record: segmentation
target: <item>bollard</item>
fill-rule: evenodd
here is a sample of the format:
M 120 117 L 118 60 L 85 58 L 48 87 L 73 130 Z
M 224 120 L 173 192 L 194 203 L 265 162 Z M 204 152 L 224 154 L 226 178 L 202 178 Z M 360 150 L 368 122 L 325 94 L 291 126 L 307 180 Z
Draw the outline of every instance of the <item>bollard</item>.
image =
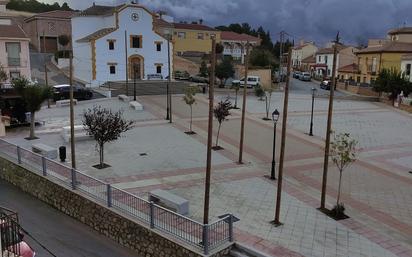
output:
M 154 204 L 152 201 L 149 203 L 150 211 L 150 228 L 152 228 L 152 230 L 155 226 L 154 221 Z
M 43 155 L 42 158 L 42 168 L 43 176 L 47 176 L 47 172 L 46 159 Z
M 76 180 L 76 170 L 72 168 L 71 170 L 71 174 L 72 182 L 71 180 L 72 185 L 72 189 L 75 190 L 76 188 L 77 181 Z
M 17 154 L 18 164 L 21 164 L 22 163 L 21 158 L 21 149 L 18 145 L 17 147 Z
M 209 226 L 208 224 L 204 224 L 203 227 L 203 236 L 202 234 L 203 240 L 202 238 L 204 249 L 204 254 L 207 255 L 208 255 L 209 251 Z
M 112 207 L 112 189 L 110 184 L 107 184 L 107 205 L 108 207 Z
M 229 242 L 233 242 L 233 216 L 231 213 L 229 216 Z

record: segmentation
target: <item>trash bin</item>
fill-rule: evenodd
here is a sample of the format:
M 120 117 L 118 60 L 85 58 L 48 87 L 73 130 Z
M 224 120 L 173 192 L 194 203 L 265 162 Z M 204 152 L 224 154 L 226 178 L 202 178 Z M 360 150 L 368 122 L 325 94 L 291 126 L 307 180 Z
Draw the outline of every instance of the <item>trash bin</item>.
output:
M 61 162 L 65 162 L 66 158 L 66 147 L 64 146 L 60 146 L 59 149 L 59 157 L 61 161 Z

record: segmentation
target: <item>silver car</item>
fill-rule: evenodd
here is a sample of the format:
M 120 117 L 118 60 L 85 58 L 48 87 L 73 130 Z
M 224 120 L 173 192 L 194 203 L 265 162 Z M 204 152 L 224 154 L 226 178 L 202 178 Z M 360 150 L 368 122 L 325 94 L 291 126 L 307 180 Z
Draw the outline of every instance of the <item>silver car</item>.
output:
M 299 78 L 300 80 L 305 81 L 311 81 L 311 74 L 307 72 L 304 72 L 304 74 L 303 72 Z

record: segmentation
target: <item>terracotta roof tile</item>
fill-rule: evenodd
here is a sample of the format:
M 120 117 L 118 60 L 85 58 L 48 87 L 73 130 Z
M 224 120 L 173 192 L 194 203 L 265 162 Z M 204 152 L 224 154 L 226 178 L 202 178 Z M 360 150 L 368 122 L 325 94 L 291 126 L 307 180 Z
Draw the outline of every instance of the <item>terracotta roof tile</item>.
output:
M 352 72 L 350 73 L 356 72 L 360 69 L 359 68 L 357 64 L 353 63 L 354 64 L 347 65 L 342 67 L 337 70 L 340 72 Z
M 76 42 L 81 43 L 85 43 L 90 41 L 93 40 L 97 39 L 109 34 L 117 29 L 115 28 L 103 28 L 105 29 L 101 29 L 87 36 L 80 39 L 76 40 Z
M 97 5 L 93 5 L 90 7 L 78 13 L 76 16 L 101 16 L 110 15 L 114 13 L 117 9 L 119 9 L 125 5 L 123 3 L 122 5 L 116 6 L 111 6 Z
M 221 40 L 241 41 L 259 42 L 262 40 L 257 37 L 252 36 L 247 34 L 241 34 L 229 31 L 222 31 L 221 34 Z
M 68 11 L 54 10 L 56 11 L 51 11 L 37 14 L 30 17 L 25 20 L 25 22 L 38 18 L 52 18 L 65 19 L 69 19 L 77 12 L 73 11 Z
M 15 38 L 28 39 L 27 35 L 24 32 L 18 25 L 0 25 L 0 38 Z
M 305 58 L 300 62 L 305 63 L 316 63 L 316 57 L 314 56 L 310 56 Z
M 412 43 L 408 43 L 393 41 L 390 42 L 381 46 L 374 46 L 365 48 L 357 52 L 358 54 L 367 53 L 371 53 L 390 52 L 399 52 L 412 53 Z
M 316 51 L 316 54 L 333 54 L 334 51 L 333 48 L 321 48 L 323 49 L 319 49 L 317 53 Z M 342 45 L 338 45 L 338 51 L 342 50 L 343 49 L 347 48 L 347 46 Z
M 398 34 L 412 34 L 412 27 L 402 27 L 404 28 L 399 28 L 393 29 L 388 32 L 389 35 Z
M 217 30 L 208 26 L 201 24 L 196 24 L 178 23 L 173 23 L 174 27 L 177 29 L 195 30 L 210 31 L 217 31 Z

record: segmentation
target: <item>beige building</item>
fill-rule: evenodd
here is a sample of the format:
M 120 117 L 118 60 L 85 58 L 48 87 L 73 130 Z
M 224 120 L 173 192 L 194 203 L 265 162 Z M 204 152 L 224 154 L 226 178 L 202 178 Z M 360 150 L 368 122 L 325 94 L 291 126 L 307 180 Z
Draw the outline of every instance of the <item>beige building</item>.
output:
M 58 36 L 63 35 L 71 36 L 71 18 L 74 12 L 70 11 L 49 11 L 51 12 L 40 13 L 32 16 L 24 20 L 23 28 L 24 30 L 31 40 L 31 44 L 40 52 L 46 52 L 53 53 L 59 50 L 63 50 L 58 41 Z M 71 45 L 69 44 L 68 48 L 70 49 Z
M 302 64 L 302 60 L 303 60 L 308 57 L 312 56 L 318 51 L 318 47 L 312 42 L 307 42 L 301 41 L 298 46 L 293 47 L 292 50 L 292 57 L 291 61 L 292 63 L 292 67 L 295 69 L 299 69 L 300 71 Z

